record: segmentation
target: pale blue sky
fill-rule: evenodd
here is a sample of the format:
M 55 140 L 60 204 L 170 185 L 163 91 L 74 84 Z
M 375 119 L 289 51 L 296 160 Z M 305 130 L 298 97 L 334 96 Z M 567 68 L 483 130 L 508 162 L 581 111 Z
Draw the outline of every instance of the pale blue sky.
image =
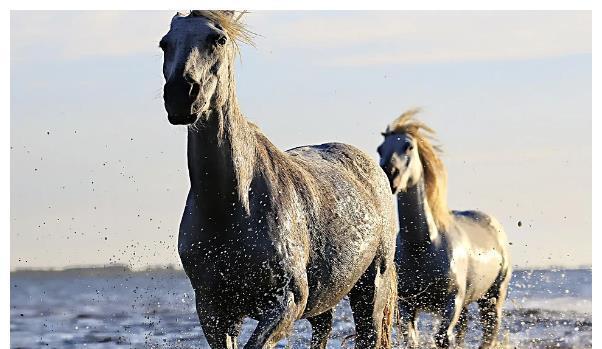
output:
M 515 265 L 591 265 L 591 14 L 587 12 L 426 13 L 414 12 L 259 12 L 246 15 L 251 29 L 260 34 L 255 47 L 244 47 L 237 67 L 239 100 L 247 117 L 258 124 L 276 145 L 284 148 L 336 140 L 353 144 L 375 156 L 380 134 L 388 122 L 410 106 L 423 106 L 423 119 L 438 131 L 449 173 L 449 199 L 451 209 L 478 209 L 495 214 L 504 225 L 511 240 Z M 156 44 L 169 25 L 172 12 L 13 12 L 11 16 L 11 267 L 53 267 L 120 262 L 140 267 L 150 264 L 178 263 L 176 248 L 177 230 L 188 186 L 185 157 L 186 129 L 169 125 L 162 104 L 161 53 Z

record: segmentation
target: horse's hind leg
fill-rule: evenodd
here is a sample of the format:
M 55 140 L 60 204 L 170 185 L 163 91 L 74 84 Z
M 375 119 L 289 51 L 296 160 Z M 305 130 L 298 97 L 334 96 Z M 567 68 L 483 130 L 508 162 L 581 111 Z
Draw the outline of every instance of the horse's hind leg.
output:
M 328 338 L 332 328 L 332 323 L 333 319 L 334 309 L 331 309 L 321 314 L 313 317 L 308 318 L 312 328 L 311 349 L 325 349 L 326 347 Z
M 490 298 L 488 299 L 483 299 L 478 301 L 483 332 L 482 342 L 480 348 L 485 349 L 491 348 L 495 346 L 497 341 L 497 337 L 501 320 L 502 307 L 497 305 L 497 298 Z
M 456 347 L 461 348 L 464 346 L 465 335 L 467 330 L 468 324 L 468 308 L 464 307 L 461 312 L 456 326 Z
M 393 317 L 393 313 L 396 301 L 396 272 L 393 264 L 387 265 L 381 262 L 380 258 L 376 258 L 353 288 L 349 294 L 349 299 L 353 314 L 356 330 L 356 340 L 355 348 L 361 349 L 380 348 L 391 348 L 391 332 Z
M 510 277 L 509 272 L 508 275 L 504 276 L 501 282 L 494 284 L 484 297 L 478 301 L 481 319 L 481 323 L 483 328 L 483 337 L 480 349 L 487 349 L 495 347 L 497 341 L 498 333 L 501 323 L 503 307 L 507 292 L 508 285 Z

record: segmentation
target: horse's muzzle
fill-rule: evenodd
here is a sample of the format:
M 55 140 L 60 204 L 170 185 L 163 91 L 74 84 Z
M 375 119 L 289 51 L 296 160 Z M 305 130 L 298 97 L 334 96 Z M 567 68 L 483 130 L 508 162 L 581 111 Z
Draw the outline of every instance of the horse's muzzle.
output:
M 389 182 L 392 193 L 395 194 L 398 192 L 398 180 L 399 171 L 395 166 L 391 166 L 387 165 L 385 166 L 381 166 L 382 169 L 385 173 Z
M 173 125 L 189 125 L 195 122 L 198 118 L 197 114 L 181 115 L 168 114 L 168 118 L 169 122 Z
M 168 114 L 168 119 L 171 124 L 178 125 L 186 125 L 195 122 L 197 118 L 197 114 L 195 106 L 199 104 L 197 100 L 199 96 L 199 84 L 195 82 L 190 82 L 184 79 L 175 79 L 167 82 L 164 87 L 164 100 L 165 108 Z

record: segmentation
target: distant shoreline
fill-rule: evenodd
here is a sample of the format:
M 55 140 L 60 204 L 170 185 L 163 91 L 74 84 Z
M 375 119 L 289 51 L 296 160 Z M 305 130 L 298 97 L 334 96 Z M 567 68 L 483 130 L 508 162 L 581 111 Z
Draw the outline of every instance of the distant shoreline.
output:
M 47 275 L 56 274 L 86 274 L 95 275 L 118 274 L 138 274 L 164 272 L 177 273 L 184 273 L 183 269 L 176 265 L 158 266 L 152 266 L 142 269 L 134 269 L 127 265 L 123 264 L 117 264 L 104 266 L 103 265 L 95 266 L 77 266 L 58 269 L 50 268 L 18 268 L 10 272 L 11 276 L 22 275 L 43 274 Z M 564 266 L 551 266 L 547 267 L 515 267 L 514 272 L 534 271 L 575 270 L 592 270 L 592 266 L 562 267 Z

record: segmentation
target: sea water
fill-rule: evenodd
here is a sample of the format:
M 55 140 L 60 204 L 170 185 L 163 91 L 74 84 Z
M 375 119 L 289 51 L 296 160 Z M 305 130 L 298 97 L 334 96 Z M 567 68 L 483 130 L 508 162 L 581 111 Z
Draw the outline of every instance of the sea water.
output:
M 11 348 L 209 348 L 198 322 L 192 288 L 184 273 L 173 269 L 133 272 L 119 266 L 105 269 L 80 269 L 61 271 L 24 271 L 11 273 Z M 589 269 L 518 270 L 514 272 L 504 311 L 504 317 L 499 339 L 505 348 L 592 348 L 592 273 Z M 346 299 L 338 305 L 328 348 L 352 348 L 354 329 L 352 315 Z M 306 320 L 296 321 L 293 333 L 278 344 L 278 348 L 308 348 L 312 329 Z M 420 337 L 424 347 L 431 346 L 438 319 L 425 313 L 419 320 Z M 477 349 L 481 333 L 476 307 L 471 307 L 466 347 Z M 238 342 L 243 343 L 248 339 L 256 324 L 254 320 L 246 319 Z

